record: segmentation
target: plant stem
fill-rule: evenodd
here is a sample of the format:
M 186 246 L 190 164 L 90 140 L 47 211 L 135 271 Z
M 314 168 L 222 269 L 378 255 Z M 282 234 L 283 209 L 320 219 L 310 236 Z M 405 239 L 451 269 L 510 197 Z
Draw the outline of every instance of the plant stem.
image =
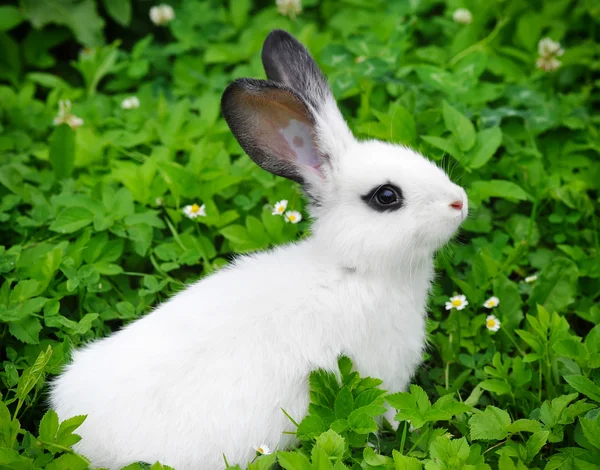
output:
M 452 66 L 459 62 L 459 61 L 473 52 L 477 51 L 482 49 L 495 39 L 502 29 L 508 22 L 510 18 L 504 18 L 497 22 L 492 32 L 486 37 L 478 42 L 463 50 L 450 60 L 449 65 Z

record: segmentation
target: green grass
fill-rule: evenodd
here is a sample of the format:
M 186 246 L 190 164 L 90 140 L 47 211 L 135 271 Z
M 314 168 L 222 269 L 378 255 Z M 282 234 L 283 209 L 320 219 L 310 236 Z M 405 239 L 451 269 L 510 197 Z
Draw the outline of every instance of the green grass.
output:
M 142 315 L 188 283 L 226 264 L 233 255 L 295 240 L 309 228 L 307 219 L 294 226 L 271 214 L 270 205 L 283 198 L 300 211 L 304 204 L 298 186 L 260 170 L 243 153 L 220 116 L 219 101 L 225 86 L 239 76 L 263 77 L 259 50 L 270 29 L 287 29 L 309 47 L 329 78 L 344 114 L 355 134 L 410 145 L 443 166 L 468 192 L 471 214 L 457 240 L 437 256 L 438 276 L 430 298 L 429 349 L 409 391 L 379 391 L 377 380 L 357 377 L 347 359 L 340 359 L 341 383 L 328 372 L 313 373 L 310 414 L 297 426 L 301 449 L 257 458 L 250 469 L 267 469 L 277 460 L 284 469 L 547 469 L 600 469 L 600 249 L 599 234 L 600 140 L 599 9 L 597 2 L 560 0 L 420 1 L 345 0 L 303 1 L 304 11 L 293 20 L 278 13 L 273 2 L 184 0 L 174 3 L 176 18 L 166 26 L 153 26 L 148 17 L 150 2 L 71 0 L 21 3 L 0 8 L 0 355 L 0 469 L 87 469 L 87 461 L 71 451 L 80 417 L 61 423 L 45 407 L 45 379 L 59 372 L 73 347 L 103 336 Z M 548 36 L 565 48 L 557 71 L 536 68 L 539 41 Z M 81 127 L 53 126 L 60 100 L 71 100 L 71 114 L 84 120 Z M 375 435 L 384 400 L 399 410 L 397 433 L 386 426 Z M 205 203 L 207 217 L 185 218 L 184 206 Z M 451 18 L 457 7 L 469 7 L 473 22 L 461 25 Z M 466 295 L 467 308 L 446 310 L 445 304 L 454 294 Z M 502 322 L 494 334 L 484 324 L 491 312 Z M 121 102 L 130 95 L 139 98 L 140 108 L 122 109 Z M 481 305 L 494 294 L 501 302 L 492 312 Z

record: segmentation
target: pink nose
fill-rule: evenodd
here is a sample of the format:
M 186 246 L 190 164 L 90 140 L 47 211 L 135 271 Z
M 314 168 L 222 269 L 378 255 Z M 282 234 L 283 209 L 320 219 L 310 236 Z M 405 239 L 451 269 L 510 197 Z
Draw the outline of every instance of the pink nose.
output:
M 451 207 L 457 210 L 462 210 L 463 206 L 463 202 L 459 200 L 458 200 L 451 202 L 450 207 Z

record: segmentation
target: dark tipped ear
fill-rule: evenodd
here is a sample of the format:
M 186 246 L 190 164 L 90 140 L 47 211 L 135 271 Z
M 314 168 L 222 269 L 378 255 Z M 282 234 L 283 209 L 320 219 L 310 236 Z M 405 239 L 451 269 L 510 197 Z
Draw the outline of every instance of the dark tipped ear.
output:
M 262 168 L 276 175 L 285 177 L 301 183 L 312 174 L 317 174 L 325 159 L 324 155 L 319 151 L 315 143 L 315 120 L 302 98 L 293 90 L 282 84 L 269 81 L 250 79 L 238 79 L 225 90 L 221 102 L 222 112 L 231 130 L 246 153 Z
M 290 34 L 282 30 L 273 30 L 267 37 L 264 43 L 262 51 L 262 61 L 268 79 L 286 85 L 302 96 L 315 110 L 319 110 L 322 105 L 332 96 L 328 83 L 322 72 L 306 48 Z

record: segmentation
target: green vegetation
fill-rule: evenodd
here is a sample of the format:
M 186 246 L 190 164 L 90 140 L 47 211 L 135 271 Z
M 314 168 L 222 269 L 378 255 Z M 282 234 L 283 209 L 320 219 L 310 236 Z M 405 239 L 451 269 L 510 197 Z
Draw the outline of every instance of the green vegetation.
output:
M 471 215 L 456 241 L 438 255 L 438 277 L 430 301 L 430 347 L 409 391 L 380 391 L 377 379 L 360 378 L 347 359 L 340 359 L 341 382 L 326 371 L 312 374 L 310 414 L 297 426 L 302 448 L 258 457 L 249 469 L 268 469 L 275 461 L 286 470 L 377 469 L 600 469 L 600 134 L 600 57 L 599 36 L 600 5 L 592 0 L 445 0 L 304 0 L 302 12 L 285 17 L 271 1 L 182 0 L 174 5 L 174 20 L 165 11 L 150 21 L 150 2 L 106 0 L 24 0 L 0 7 L 0 223 L 0 469 L 84 469 L 88 462 L 71 451 L 82 416 L 60 423 L 53 412 L 46 413 L 44 379 L 59 372 L 72 348 L 107 334 L 143 314 L 188 283 L 224 265 L 232 255 L 294 240 L 309 227 L 306 219 L 295 225 L 272 213 L 273 203 L 287 198 L 290 209 L 302 210 L 302 196 L 296 185 L 262 171 L 243 154 L 219 113 L 220 96 L 227 84 L 241 76 L 263 77 L 259 48 L 271 29 L 287 29 L 307 45 L 328 75 L 343 112 L 356 134 L 411 145 L 443 166 L 468 191 Z M 398 432 L 386 425 L 375 434 L 385 401 L 397 409 Z M 465 295 L 468 305 L 446 310 L 446 302 L 455 294 Z M 207 216 L 187 217 L 183 207 L 203 204 Z M 500 304 L 489 309 L 482 304 L 494 295 Z

